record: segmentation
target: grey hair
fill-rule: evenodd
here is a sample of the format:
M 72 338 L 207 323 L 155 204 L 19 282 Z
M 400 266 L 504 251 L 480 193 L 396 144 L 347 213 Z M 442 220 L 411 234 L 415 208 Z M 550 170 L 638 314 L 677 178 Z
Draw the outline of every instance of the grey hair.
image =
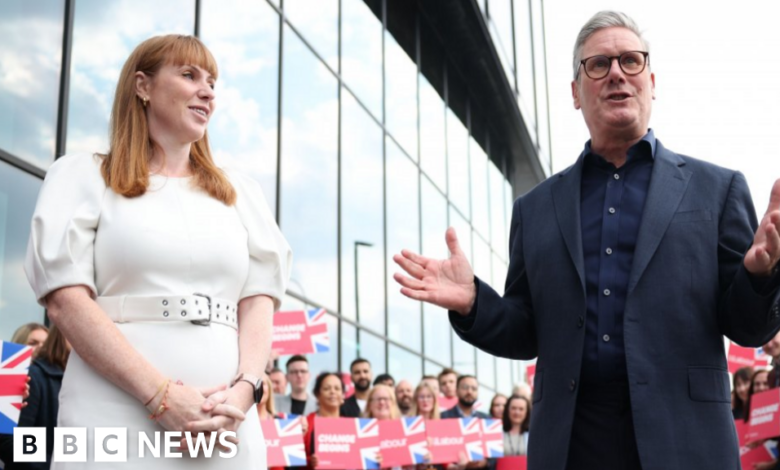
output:
M 573 71 L 574 79 L 578 80 L 578 72 L 582 58 L 582 50 L 586 41 L 594 34 L 601 29 L 613 27 L 620 27 L 625 28 L 633 32 L 640 40 L 646 52 L 649 52 L 649 43 L 643 36 L 634 20 L 624 13 L 616 11 L 605 10 L 597 13 L 584 25 L 578 34 L 573 53 Z

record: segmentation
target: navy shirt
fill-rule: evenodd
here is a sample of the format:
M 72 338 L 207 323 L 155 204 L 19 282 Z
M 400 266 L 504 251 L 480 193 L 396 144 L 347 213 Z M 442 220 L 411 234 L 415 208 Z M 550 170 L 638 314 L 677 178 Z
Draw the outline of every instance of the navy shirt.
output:
M 627 382 L 627 373 L 624 343 L 623 322 L 629 277 L 654 161 L 656 142 L 653 131 L 649 130 L 643 139 L 629 149 L 625 164 L 618 168 L 593 152 L 588 141 L 582 155 L 584 162 L 581 186 L 581 221 L 587 303 L 586 328 L 581 383 L 594 383 Z

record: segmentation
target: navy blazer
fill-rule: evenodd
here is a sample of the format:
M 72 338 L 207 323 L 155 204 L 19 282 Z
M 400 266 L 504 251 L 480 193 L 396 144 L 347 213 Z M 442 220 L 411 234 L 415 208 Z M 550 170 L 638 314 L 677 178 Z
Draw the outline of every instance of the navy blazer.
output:
M 624 316 L 625 351 L 635 432 L 643 470 L 740 469 L 740 461 L 730 405 L 730 389 L 723 335 L 744 346 L 761 346 L 780 329 L 779 276 L 775 277 L 758 293 L 743 265 L 743 256 L 751 244 L 758 223 L 743 174 L 666 150 L 659 141 L 630 274 Z M 478 295 L 471 314 L 464 318 L 452 311 L 449 318 L 459 337 L 493 355 L 515 359 L 538 359 L 533 393 L 532 436 L 529 443 L 529 468 L 533 470 L 565 470 L 581 368 L 585 333 L 586 297 L 580 221 L 580 192 L 583 161 L 581 157 L 573 166 L 543 182 L 514 203 L 510 235 L 510 259 L 504 297 L 476 278 Z

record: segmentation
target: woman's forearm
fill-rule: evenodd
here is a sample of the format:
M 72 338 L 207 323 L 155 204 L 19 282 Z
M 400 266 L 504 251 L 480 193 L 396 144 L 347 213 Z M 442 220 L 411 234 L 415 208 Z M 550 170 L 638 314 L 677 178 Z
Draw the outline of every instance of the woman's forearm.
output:
M 70 342 L 72 347 L 82 359 L 104 377 L 143 403 L 153 397 L 165 377 L 134 349 L 114 324 L 91 297 L 89 289 L 81 285 L 59 289 L 48 295 L 46 301 L 49 317 L 58 327 Z
M 273 301 L 269 296 L 258 295 L 243 299 L 239 304 L 238 320 L 239 324 L 239 366 L 238 371 L 259 377 L 263 376 L 265 367 L 270 353 L 273 321 Z

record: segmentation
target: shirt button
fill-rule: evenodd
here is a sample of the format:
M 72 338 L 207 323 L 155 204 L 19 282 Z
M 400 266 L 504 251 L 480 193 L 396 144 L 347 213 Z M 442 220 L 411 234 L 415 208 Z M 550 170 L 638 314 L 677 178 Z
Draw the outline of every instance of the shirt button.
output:
M 620 178 L 619 174 L 615 173 L 617 174 L 614 174 L 614 178 L 615 180 L 619 180 Z
M 605 296 L 610 296 L 611 292 L 609 289 L 605 289 L 604 288 L 603 293 Z
M 569 386 L 570 391 L 572 391 L 573 392 L 576 388 L 576 381 L 575 379 L 571 379 Z
M 609 213 L 611 214 L 615 214 L 616 210 L 614 207 L 610 207 L 608 210 Z
M 609 342 L 610 340 L 610 336 L 608 334 L 604 334 L 606 335 L 603 335 L 603 341 L 605 342 Z
M 613 251 L 612 249 L 608 247 L 605 251 L 607 255 L 611 255 Z

